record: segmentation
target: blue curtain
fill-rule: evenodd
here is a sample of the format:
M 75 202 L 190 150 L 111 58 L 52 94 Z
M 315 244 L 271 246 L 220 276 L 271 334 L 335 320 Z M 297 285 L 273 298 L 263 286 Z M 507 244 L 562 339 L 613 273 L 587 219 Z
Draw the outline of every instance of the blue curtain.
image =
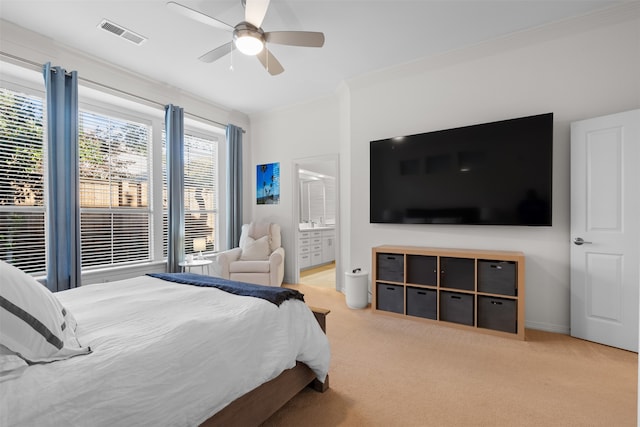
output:
M 53 292 L 81 286 L 81 250 L 80 227 L 79 184 L 78 136 L 78 80 L 76 71 L 69 73 L 59 67 L 52 67 L 48 62 L 43 68 L 46 92 L 47 166 L 47 212 L 48 234 L 46 254 L 47 258 L 47 274 L 46 285 Z
M 242 178 L 242 136 L 243 132 L 242 128 L 229 124 L 226 128 L 227 152 L 227 219 L 228 223 L 227 232 L 227 243 L 229 248 L 237 247 L 239 243 L 243 218 L 242 209 L 242 204 L 243 196 L 242 191 L 243 187 Z
M 179 263 L 183 260 L 184 252 L 184 166 L 184 113 L 182 108 L 168 104 L 165 108 L 166 153 L 168 202 L 168 249 L 167 272 L 180 272 Z

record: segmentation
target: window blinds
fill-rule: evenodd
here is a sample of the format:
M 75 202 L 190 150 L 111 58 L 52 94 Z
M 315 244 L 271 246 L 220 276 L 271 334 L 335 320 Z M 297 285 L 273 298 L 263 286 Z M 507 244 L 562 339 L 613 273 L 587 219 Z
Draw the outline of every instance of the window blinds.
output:
M 185 133 L 184 150 L 184 195 L 185 217 L 185 253 L 197 252 L 193 249 L 194 239 L 205 238 L 206 242 L 206 252 L 215 250 L 215 237 L 217 206 L 217 138 L 207 138 Z M 166 197 L 167 193 L 166 188 L 165 140 L 163 136 L 163 253 L 166 258 L 167 251 L 167 217 L 166 212 L 168 204 Z
M 79 124 L 79 143 L 82 267 L 107 266 L 132 262 L 146 261 L 150 259 L 150 203 L 149 186 L 150 164 L 149 148 L 151 129 L 149 125 L 115 118 L 87 111 L 80 111 Z
M 43 99 L 0 87 L 0 259 L 5 260 L 29 273 L 45 274 L 45 228 L 43 146 Z

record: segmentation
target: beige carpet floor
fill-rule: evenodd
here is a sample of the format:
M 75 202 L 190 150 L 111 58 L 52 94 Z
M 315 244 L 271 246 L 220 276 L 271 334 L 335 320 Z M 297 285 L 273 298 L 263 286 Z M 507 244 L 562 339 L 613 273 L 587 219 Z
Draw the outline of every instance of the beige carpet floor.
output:
M 321 394 L 309 389 L 302 392 L 269 419 L 263 426 L 608 426 L 636 426 L 637 382 L 638 354 L 552 333 L 527 330 L 527 341 L 520 341 L 413 320 L 372 313 L 371 309 L 355 310 L 347 308 L 342 294 L 333 290 L 305 285 L 289 285 L 302 291 L 308 304 L 331 309 L 326 326 L 332 350 L 329 391 Z

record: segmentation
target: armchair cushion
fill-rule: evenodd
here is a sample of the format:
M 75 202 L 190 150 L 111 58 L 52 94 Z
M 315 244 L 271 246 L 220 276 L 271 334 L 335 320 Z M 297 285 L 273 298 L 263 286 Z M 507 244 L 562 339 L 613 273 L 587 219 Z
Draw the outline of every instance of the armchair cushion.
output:
M 240 256 L 240 260 L 244 261 L 267 260 L 271 252 L 270 245 L 270 239 L 268 235 L 266 235 L 256 240 L 248 236 L 244 241 L 244 245 Z
M 240 261 L 232 262 L 229 267 L 229 273 L 268 273 L 270 270 L 270 262 L 265 260 L 260 261 Z

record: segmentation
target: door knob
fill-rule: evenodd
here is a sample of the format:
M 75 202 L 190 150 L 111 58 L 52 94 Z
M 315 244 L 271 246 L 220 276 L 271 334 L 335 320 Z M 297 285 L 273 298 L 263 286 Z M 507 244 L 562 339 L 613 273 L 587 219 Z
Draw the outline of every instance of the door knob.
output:
M 585 244 L 592 244 L 592 242 L 583 240 L 581 237 L 576 237 L 574 240 L 574 244 L 579 246 Z

